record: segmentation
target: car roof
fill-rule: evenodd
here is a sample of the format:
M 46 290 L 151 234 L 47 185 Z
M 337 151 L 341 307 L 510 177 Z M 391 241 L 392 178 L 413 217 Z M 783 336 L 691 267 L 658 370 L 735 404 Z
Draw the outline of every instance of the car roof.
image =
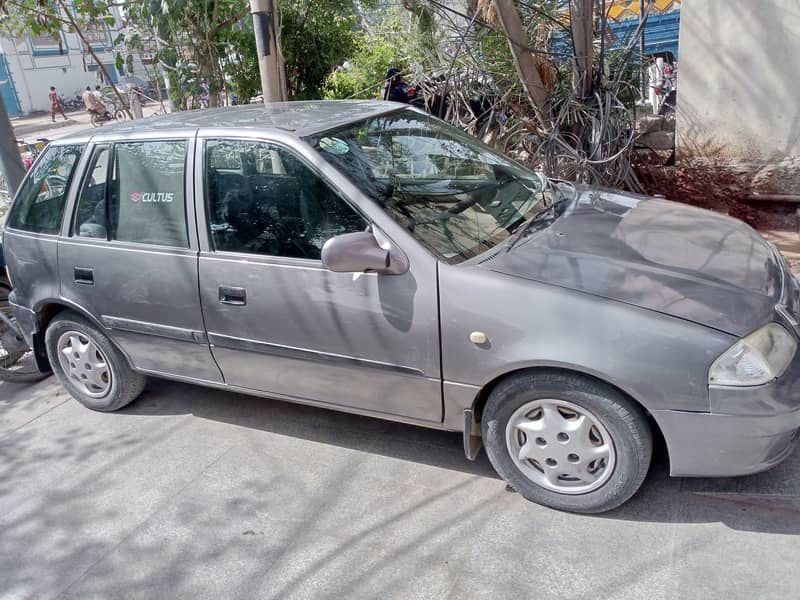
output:
M 158 117 L 154 117 L 107 125 L 100 129 L 89 129 L 60 138 L 54 144 L 85 142 L 92 138 L 112 139 L 134 133 L 163 133 L 174 130 L 195 130 L 204 128 L 262 130 L 280 130 L 299 137 L 303 137 L 342 126 L 350 123 L 407 107 L 403 104 L 376 100 L 320 100 L 316 101 L 300 101 L 245 105 L 212 109 L 181 111 Z

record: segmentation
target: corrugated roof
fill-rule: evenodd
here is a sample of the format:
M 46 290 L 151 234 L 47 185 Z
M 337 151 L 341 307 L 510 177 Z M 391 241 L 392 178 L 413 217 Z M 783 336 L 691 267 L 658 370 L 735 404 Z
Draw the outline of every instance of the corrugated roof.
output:
M 607 7 L 607 13 L 610 18 L 617 20 L 638 16 L 640 12 L 640 0 L 613 0 Z M 681 0 L 655 0 L 654 7 L 654 11 L 660 13 L 672 11 L 680 8 Z

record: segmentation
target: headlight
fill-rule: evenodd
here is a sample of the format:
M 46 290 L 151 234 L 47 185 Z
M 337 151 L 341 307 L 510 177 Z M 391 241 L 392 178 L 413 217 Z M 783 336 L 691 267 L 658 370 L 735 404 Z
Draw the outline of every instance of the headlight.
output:
M 797 347 L 797 343 L 790 333 L 782 326 L 773 322 L 741 339 L 714 361 L 709 371 L 709 384 L 731 386 L 753 386 L 765 384 L 782 375 L 794 357 Z

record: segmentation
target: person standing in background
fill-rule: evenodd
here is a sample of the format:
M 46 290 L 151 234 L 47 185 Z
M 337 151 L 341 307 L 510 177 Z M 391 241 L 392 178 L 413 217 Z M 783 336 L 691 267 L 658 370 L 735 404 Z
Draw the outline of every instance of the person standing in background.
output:
M 56 113 L 60 113 L 64 118 L 66 120 L 68 120 L 64 110 L 63 104 L 62 104 L 57 92 L 55 86 L 51 86 L 49 94 L 51 114 L 52 121 L 55 122 L 56 120 Z

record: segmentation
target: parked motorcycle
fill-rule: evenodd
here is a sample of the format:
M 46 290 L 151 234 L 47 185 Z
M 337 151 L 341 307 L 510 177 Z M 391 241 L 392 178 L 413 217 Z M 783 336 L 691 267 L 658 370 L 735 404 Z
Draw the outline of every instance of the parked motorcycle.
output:
M 26 171 L 32 166 L 36 159 L 49 142 L 49 140 L 45 138 L 37 138 L 36 143 L 30 143 L 24 140 L 16 140 L 19 151 Z
M 79 95 L 71 98 L 66 98 L 64 95 L 60 96 L 61 102 L 65 110 L 71 112 L 82 110 L 86 107 L 85 106 L 80 96 Z

